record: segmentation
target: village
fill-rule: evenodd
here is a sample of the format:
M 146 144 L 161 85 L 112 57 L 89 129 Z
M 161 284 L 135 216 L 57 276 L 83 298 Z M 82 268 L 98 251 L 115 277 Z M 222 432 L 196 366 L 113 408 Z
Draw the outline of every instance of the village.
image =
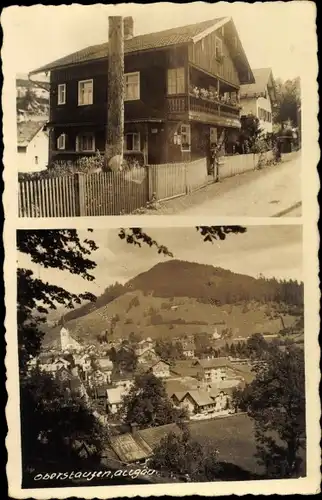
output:
M 301 210 L 300 180 L 301 114 L 300 79 L 281 81 L 271 67 L 252 68 L 232 17 L 224 17 L 144 35 L 136 35 L 134 19 L 130 17 L 109 17 L 108 43 L 87 48 L 32 70 L 28 75 L 17 79 L 17 105 L 19 197 L 19 216 L 24 217 L 91 216 L 99 215 L 189 213 L 199 209 L 203 213 L 214 210 L 229 214 L 229 205 L 234 214 L 271 216 L 283 211 Z M 264 207 L 252 211 L 252 203 L 247 206 L 232 205 L 233 200 L 240 200 L 257 191 Z M 172 202 L 179 199 L 188 205 L 183 208 Z M 113 51 L 113 64 L 108 64 L 109 51 Z M 242 173 L 245 185 L 240 188 L 239 179 Z M 264 187 L 269 182 L 270 190 Z M 58 190 L 52 188 L 53 181 Z
M 69 397 L 80 397 L 91 410 L 96 418 L 109 429 L 115 429 L 123 425 L 118 414 L 124 399 L 134 384 L 135 377 L 149 373 L 163 381 L 167 396 L 175 408 L 182 408 L 186 410 L 188 420 L 193 421 L 207 420 L 234 415 L 237 411 L 232 402 L 232 394 L 235 389 L 242 388 L 254 378 L 252 371 L 253 360 L 238 356 L 233 346 L 234 355 L 217 356 L 221 353 L 214 348 L 221 336 L 216 329 L 209 337 L 208 354 L 203 358 L 196 358 L 194 338 L 190 335 L 185 338 L 172 339 L 171 343 L 178 346 L 181 354 L 170 362 L 164 360 L 155 352 L 157 343 L 149 338 L 138 341 L 134 338 L 132 343 L 127 339 L 120 339 L 116 342 L 92 345 L 86 345 L 79 342 L 72 337 L 67 329 L 63 326 L 60 331 L 60 338 L 55 347 L 45 349 L 28 363 L 31 372 L 37 369 L 53 376 L 55 381 L 63 387 Z M 135 436 L 117 432 L 118 437 L 109 438 L 109 453 L 125 464 L 139 463 L 152 457 L 151 447 L 141 453 L 139 460 L 133 448 L 141 445 L 135 442 Z M 177 424 L 168 424 L 160 427 L 143 430 L 143 434 L 155 434 L 157 429 L 158 437 L 154 442 L 155 448 L 164 436 L 177 429 Z M 111 351 L 118 353 L 130 354 L 133 371 L 127 365 L 111 360 Z M 128 451 L 122 447 L 122 440 L 128 443 Z M 136 422 L 131 422 L 131 434 L 135 428 Z

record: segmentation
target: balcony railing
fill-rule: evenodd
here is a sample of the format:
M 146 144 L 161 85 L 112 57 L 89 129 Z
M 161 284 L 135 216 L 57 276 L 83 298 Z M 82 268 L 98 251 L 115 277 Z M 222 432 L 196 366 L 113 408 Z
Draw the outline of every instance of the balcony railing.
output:
M 167 107 L 168 113 L 181 113 L 188 112 L 189 108 L 189 100 L 188 95 L 184 94 L 179 94 L 181 95 L 169 96 L 167 98 Z
M 240 114 L 240 110 L 238 106 L 212 100 L 202 97 L 197 97 L 193 95 L 189 95 L 181 94 L 182 95 L 168 96 L 167 99 L 167 110 L 168 114 L 179 114 L 186 113 L 190 111 L 194 112 L 211 114 L 219 116 L 234 118 L 238 118 Z
M 207 113 L 222 116 L 232 117 L 237 118 L 239 117 L 240 111 L 239 107 L 221 102 L 212 100 L 202 97 L 196 97 L 191 95 L 189 96 L 190 106 L 190 110 L 193 111 Z

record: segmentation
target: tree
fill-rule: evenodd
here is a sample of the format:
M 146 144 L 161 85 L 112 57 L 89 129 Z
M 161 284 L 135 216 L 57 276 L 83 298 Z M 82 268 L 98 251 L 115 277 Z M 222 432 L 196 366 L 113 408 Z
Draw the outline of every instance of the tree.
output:
M 113 368 L 114 374 L 127 374 L 132 373 L 136 370 L 137 364 L 137 356 L 132 348 L 123 345 L 120 349 L 117 350 L 113 347 L 107 354 L 110 359 L 113 363 Z
M 93 459 L 98 460 L 106 436 L 104 428 L 100 425 L 82 399 L 74 394 L 71 396 L 67 390 L 50 375 L 36 369 L 22 379 L 20 384 L 21 414 L 21 424 L 23 468 L 25 472 L 33 469 L 44 470 L 52 464 L 62 464 L 69 469 L 75 467 L 78 457 L 74 447 L 77 441 L 84 443 L 94 450 Z
M 27 88 L 25 95 L 23 97 L 17 98 L 17 109 L 22 109 L 26 111 L 33 112 L 37 111 L 39 107 L 39 105 L 35 91 L 31 88 Z
M 162 359 L 169 362 L 173 361 L 177 359 L 184 359 L 182 344 L 179 342 L 173 342 L 161 339 L 156 341 L 155 350 L 156 354 Z
M 266 340 L 264 339 L 263 335 L 259 333 L 254 333 L 248 340 L 247 338 L 246 346 L 248 353 L 249 357 L 253 357 L 256 359 L 261 358 L 265 352 L 268 348 L 268 344 Z
M 261 136 L 263 131 L 260 127 L 260 123 L 258 118 L 254 115 L 251 114 L 246 116 L 241 117 L 241 128 L 239 136 L 239 141 L 241 148 L 240 153 L 248 153 L 253 152 L 256 143 Z
M 276 90 L 277 104 L 275 108 L 274 115 L 274 122 L 280 124 L 284 124 L 290 121 L 291 126 L 295 127 L 299 126 L 298 119 L 298 107 L 301 102 L 301 91 L 300 78 L 296 76 L 296 78 L 284 81 L 280 79 L 276 79 L 275 84 Z
M 163 382 L 151 373 L 147 373 L 142 375 L 138 375 L 129 393 L 124 398 L 119 413 L 119 417 L 127 424 L 136 423 L 139 428 L 152 427 L 163 425 L 175 422 L 181 422 L 186 416 L 186 412 L 180 409 L 175 408 L 172 403 L 168 398 Z
M 61 287 L 47 283 L 36 277 L 31 269 L 18 268 L 17 277 L 18 305 L 17 309 L 18 323 L 18 341 L 20 370 L 24 371 L 26 367 L 26 362 L 32 357 L 36 356 L 39 352 L 43 335 L 40 325 L 45 321 L 45 315 L 51 310 L 57 308 L 57 303 L 71 309 L 76 304 L 80 304 L 82 300 L 95 300 L 94 294 L 88 293 L 74 294 Z M 77 274 L 87 281 L 94 281 L 94 276 L 89 272 L 96 268 L 96 263 L 87 257 L 98 248 L 93 240 L 87 239 L 82 242 L 79 238 L 76 230 L 17 230 L 17 251 L 29 255 L 33 263 L 41 265 L 46 268 L 58 269 L 70 272 L 72 274 Z
M 123 18 L 120 16 L 109 16 L 109 49 L 108 72 L 108 78 L 107 82 L 108 88 L 107 117 L 106 138 L 105 154 L 106 158 L 106 167 L 115 168 L 116 171 L 121 169 L 123 158 L 124 116 L 124 47 Z M 116 160 L 115 165 L 111 165 L 111 160 Z
M 210 481 L 215 479 L 218 465 L 217 460 L 217 454 L 216 450 L 211 450 L 207 447 L 203 446 L 191 437 L 188 431 L 186 429 L 180 434 L 171 433 L 164 438 L 156 449 L 153 457 L 149 463 L 150 467 L 176 477 L 180 479 L 187 478 L 192 481 Z
M 265 466 L 267 477 L 272 478 L 290 478 L 299 476 L 302 460 L 300 454 L 301 449 L 304 445 L 305 437 L 305 379 L 303 350 L 294 345 L 287 345 L 283 351 L 277 346 L 270 347 L 269 351 L 266 351 L 266 362 L 255 365 L 256 378 L 241 392 L 235 394 L 234 405 L 245 410 L 255 423 L 255 434 L 257 446 L 257 455 L 259 463 Z

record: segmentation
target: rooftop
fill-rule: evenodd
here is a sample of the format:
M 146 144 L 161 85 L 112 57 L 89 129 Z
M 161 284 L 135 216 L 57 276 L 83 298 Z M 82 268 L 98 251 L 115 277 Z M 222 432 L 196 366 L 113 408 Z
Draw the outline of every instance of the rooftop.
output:
M 195 362 L 195 366 L 200 366 L 204 369 L 218 368 L 226 366 L 230 366 L 230 361 L 225 357 L 217 357 L 219 358 L 204 359 L 200 359 Z
M 196 43 L 220 27 L 225 26 L 225 36 L 227 36 L 227 44 L 233 55 L 235 66 L 240 75 L 241 81 L 246 82 L 254 81 L 254 77 L 244 50 L 240 41 L 235 25 L 231 17 L 221 17 L 192 24 L 147 34 L 135 36 L 129 39 L 124 40 L 124 55 L 129 54 L 160 49 L 183 44 Z M 30 72 L 30 75 L 48 72 L 57 69 L 94 61 L 104 60 L 108 58 L 109 51 L 107 42 L 91 46 L 60 58 L 50 63 L 40 67 Z M 234 38 L 238 41 L 237 49 L 235 44 L 229 42 Z
M 126 54 L 146 50 L 148 50 L 186 43 L 192 40 L 196 36 L 223 20 L 225 18 L 218 18 L 198 23 L 147 34 L 135 36 L 132 38 L 124 41 L 124 53 Z M 42 72 L 47 72 L 60 67 L 72 65 L 96 60 L 103 59 L 108 57 L 108 43 L 101 44 L 88 47 L 58 59 L 31 72 L 30 74 L 34 74 Z
M 264 94 L 267 87 L 269 91 L 271 99 L 275 100 L 276 97 L 273 76 L 271 68 L 260 68 L 258 69 L 253 69 L 252 71 L 255 79 L 255 83 L 249 84 L 241 85 L 240 92 L 240 98 L 247 97 L 251 97 Z
M 116 436 L 110 437 L 110 446 L 122 462 L 129 463 L 134 462 L 151 457 L 155 449 L 160 443 L 162 439 L 171 433 L 179 434 L 181 431 L 179 427 L 175 424 L 169 424 L 165 425 L 136 431 L 133 433 L 127 433 Z
M 41 121 L 35 121 L 29 120 L 31 121 L 27 121 L 21 122 L 17 124 L 18 140 L 18 145 L 23 147 L 24 146 L 28 146 L 31 141 L 35 136 L 44 126 L 47 120 Z

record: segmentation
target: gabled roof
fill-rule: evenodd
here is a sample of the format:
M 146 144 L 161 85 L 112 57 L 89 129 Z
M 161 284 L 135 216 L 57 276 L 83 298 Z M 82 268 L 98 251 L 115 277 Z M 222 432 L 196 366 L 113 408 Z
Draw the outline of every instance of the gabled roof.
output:
M 199 365 L 204 369 L 218 368 L 226 366 L 230 366 L 230 363 L 228 359 L 224 357 L 218 357 L 220 358 L 203 359 L 199 359 L 199 360 L 195 362 L 195 366 Z
M 164 425 L 136 431 L 136 434 L 144 440 L 153 451 L 160 443 L 162 439 L 171 433 L 178 434 L 182 433 L 177 424 L 173 423 Z
M 132 38 L 124 41 L 124 53 L 126 54 L 146 50 L 156 49 L 173 45 L 181 44 L 193 41 L 193 38 L 219 23 L 226 18 L 218 18 L 194 24 L 169 29 L 158 32 L 135 36 Z M 57 68 L 107 58 L 108 56 L 108 43 L 105 43 L 97 45 L 91 46 L 63 57 L 41 67 L 29 73 L 34 74 L 42 72 L 47 72 Z
M 36 135 L 44 126 L 47 120 L 41 121 L 34 121 L 30 120 L 30 121 L 21 122 L 17 124 L 18 140 L 18 146 L 27 147 L 31 141 Z
M 249 84 L 241 85 L 240 92 L 240 97 L 252 97 L 265 95 L 266 90 L 267 88 L 269 93 L 272 101 L 274 102 L 276 98 L 274 81 L 272 72 L 272 68 L 262 68 L 258 69 L 253 69 L 252 71 L 255 79 L 255 83 Z
M 162 439 L 171 433 L 179 434 L 181 431 L 179 427 L 175 424 L 167 424 L 167 425 L 146 429 L 138 430 L 134 433 L 127 433 L 116 436 L 110 437 L 110 446 L 122 462 L 127 463 L 135 462 L 140 460 L 149 458 L 152 456 L 155 449 L 160 443 Z
M 146 445 L 137 442 L 134 437 L 131 433 L 127 433 L 116 436 L 110 437 L 110 445 L 119 458 L 122 462 L 129 463 L 137 461 L 148 458 L 152 455 L 152 450 Z
M 206 406 L 214 403 L 212 399 L 207 391 L 199 390 L 190 390 L 192 391 L 187 391 L 185 395 L 182 397 L 181 401 L 185 399 L 188 395 L 193 399 L 198 406 Z
M 183 26 L 148 34 L 135 36 L 132 38 L 124 41 L 124 55 L 128 54 L 165 48 L 177 45 L 188 44 L 195 44 L 214 31 L 225 26 L 225 34 L 227 29 L 227 44 L 242 83 L 254 82 L 254 77 L 244 50 L 240 41 L 239 36 L 233 21 L 231 17 L 222 17 L 189 25 Z M 91 46 L 68 55 L 43 66 L 32 71 L 30 75 L 46 72 L 56 69 L 99 60 L 103 60 L 108 58 L 108 43 L 105 43 L 97 45 Z M 237 45 L 232 41 L 233 40 L 237 41 Z

